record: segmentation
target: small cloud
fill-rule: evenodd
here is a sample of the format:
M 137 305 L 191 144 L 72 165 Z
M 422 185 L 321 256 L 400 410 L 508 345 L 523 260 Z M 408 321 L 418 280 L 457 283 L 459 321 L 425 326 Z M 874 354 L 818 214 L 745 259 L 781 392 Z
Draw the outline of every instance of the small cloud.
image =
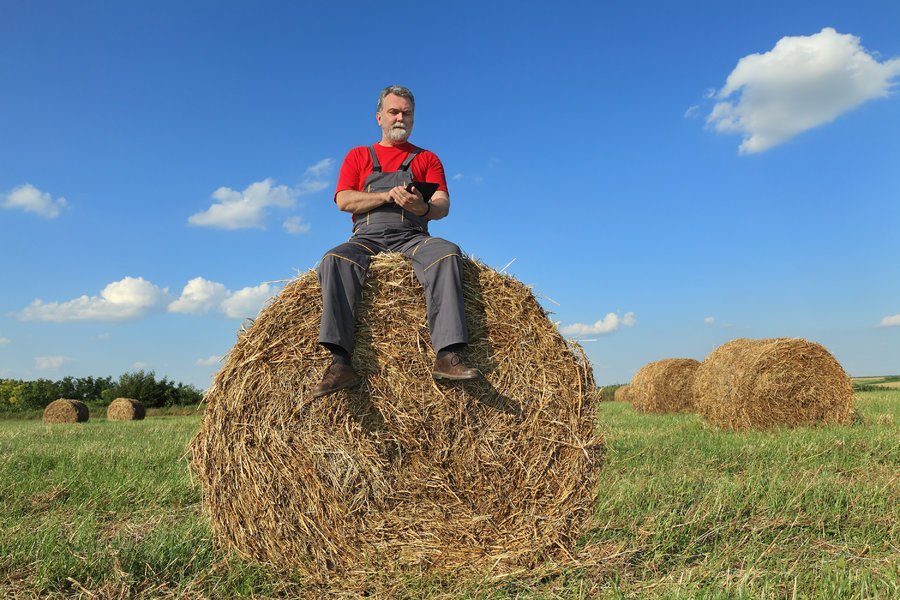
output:
M 704 319 L 704 323 L 708 325 L 713 325 L 716 321 L 715 317 L 709 316 L 705 318 Z
M 858 37 L 848 34 L 840 34 L 832 28 L 824 28 L 819 33 L 808 36 L 787 36 L 780 39 L 770 51 L 741 58 L 721 89 L 715 94 L 718 100 L 707 119 L 707 124 L 720 133 L 737 133 L 744 136 L 739 149 L 740 154 L 759 153 L 785 142 L 799 133 L 830 122 L 850 110 L 870 100 L 888 96 L 894 81 L 900 74 L 900 58 L 880 62 L 863 48 Z
M 320 178 L 326 175 L 331 171 L 335 161 L 330 158 L 325 158 L 307 168 L 306 175 L 311 177 Z
M 464 178 L 464 174 L 462 173 L 458 173 L 454 175 L 453 175 L 451 179 L 454 181 L 459 181 L 463 179 Z
M 42 192 L 31 184 L 26 183 L 13 189 L 6 197 L 3 203 L 4 208 L 24 210 L 47 218 L 56 218 L 67 204 L 65 198 L 61 197 L 54 200 L 49 193 Z
M 241 192 L 227 187 L 221 187 L 211 194 L 216 201 L 205 211 L 192 215 L 187 219 L 190 225 L 230 230 L 247 229 L 265 229 L 266 218 L 269 208 L 289 208 L 295 206 L 298 197 L 320 191 L 328 187 L 329 183 L 325 176 L 332 168 L 334 164 L 333 159 L 325 158 L 306 169 L 304 180 L 295 186 L 276 185 L 272 178 L 253 183 Z
M 222 302 L 228 298 L 229 292 L 223 284 L 207 280 L 201 277 L 196 277 L 187 283 L 178 299 L 169 304 L 168 310 L 175 313 L 200 314 L 219 308 Z
M 268 300 L 275 296 L 278 291 L 268 283 L 264 283 L 254 287 L 246 287 L 233 293 L 229 298 L 222 302 L 221 308 L 224 314 L 230 318 L 251 318 L 255 317 Z
M 693 105 L 687 108 L 683 116 L 687 119 L 692 119 L 697 117 L 699 113 L 700 109 L 700 105 Z
M 298 216 L 291 216 L 283 222 L 283 227 L 286 232 L 297 235 L 308 233 L 311 228 L 309 224 L 303 222 L 302 217 Z
M 203 359 L 199 359 L 194 363 L 199 366 L 210 366 L 217 365 L 221 361 L 223 357 L 218 355 L 212 355 L 207 358 Z
M 17 315 L 20 320 L 28 320 L 62 322 L 73 321 L 121 321 L 139 318 L 158 310 L 164 305 L 168 295 L 168 289 L 158 287 L 140 277 L 126 277 L 121 280 L 109 284 L 100 292 L 100 296 L 84 296 L 65 302 L 44 302 L 40 299 L 35 300 Z
M 561 328 L 560 331 L 565 335 L 602 335 L 609 334 L 617 330 L 621 327 L 632 327 L 636 322 L 635 316 L 633 312 L 628 312 L 621 318 L 615 313 L 609 312 L 603 319 L 599 320 L 592 324 L 575 323 Z
M 0 347 L 11 344 L 12 340 L 8 338 L 4 337 L 0 337 Z
M 265 214 L 267 207 L 293 207 L 297 193 L 285 186 L 273 186 L 273 180 L 266 179 L 249 185 L 242 193 L 226 187 L 220 187 L 211 195 L 217 202 L 210 206 L 206 211 L 189 216 L 188 222 L 192 225 L 232 230 L 248 228 L 264 229 Z
M 44 356 L 34 358 L 36 368 L 40 370 L 53 370 L 58 369 L 65 364 L 71 361 L 70 358 L 63 356 Z
M 896 314 L 898 315 L 887 316 L 882 319 L 879 326 L 885 327 L 900 326 L 900 314 Z
M 96 338 L 99 341 L 107 341 L 112 338 L 112 336 L 109 332 L 105 332 L 97 335 Z
M 132 369 L 139 370 L 144 370 L 148 368 L 149 364 L 145 362 L 139 361 L 137 361 L 132 364 Z

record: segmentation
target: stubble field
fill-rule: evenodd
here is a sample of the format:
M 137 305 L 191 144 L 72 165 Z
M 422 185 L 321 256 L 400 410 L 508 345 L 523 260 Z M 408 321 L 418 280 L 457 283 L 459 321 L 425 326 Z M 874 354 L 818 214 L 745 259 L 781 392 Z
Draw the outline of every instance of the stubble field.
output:
M 608 445 L 594 521 L 581 542 L 592 547 L 593 561 L 505 580 L 407 577 L 371 581 L 367 591 L 374 597 L 425 598 L 892 598 L 900 596 L 900 437 L 900 389 L 857 393 L 858 420 L 854 425 L 730 434 L 711 428 L 695 415 L 639 415 L 626 403 L 602 402 L 597 425 L 605 431 Z M 111 422 L 94 418 L 86 424 L 49 426 L 34 420 L 0 421 L 0 597 L 182 598 L 321 597 L 325 591 L 278 577 L 266 567 L 216 552 L 200 507 L 200 492 L 187 471 L 186 446 L 199 427 L 199 415 L 157 416 L 135 422 Z

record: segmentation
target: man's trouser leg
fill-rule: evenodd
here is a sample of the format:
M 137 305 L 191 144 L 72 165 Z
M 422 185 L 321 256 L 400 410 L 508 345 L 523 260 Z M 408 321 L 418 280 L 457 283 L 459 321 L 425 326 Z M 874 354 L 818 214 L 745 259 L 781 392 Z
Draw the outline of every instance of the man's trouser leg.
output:
M 400 251 L 412 260 L 414 271 L 425 291 L 428 325 L 433 348 L 437 351 L 450 345 L 468 343 L 462 283 L 462 256 L 458 246 L 444 239 L 427 236 L 423 236 L 405 245 Z
M 351 354 L 353 349 L 357 310 L 364 280 L 372 257 L 377 252 L 373 244 L 351 240 L 338 246 L 326 253 L 319 265 L 317 271 L 322 293 L 323 308 L 320 326 L 319 342 L 338 345 Z

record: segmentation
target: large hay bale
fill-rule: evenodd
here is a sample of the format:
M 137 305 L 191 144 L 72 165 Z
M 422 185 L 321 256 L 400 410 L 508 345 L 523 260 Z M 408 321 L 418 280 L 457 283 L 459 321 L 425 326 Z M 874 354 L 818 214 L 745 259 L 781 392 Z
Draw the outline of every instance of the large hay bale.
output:
M 141 420 L 145 418 L 146 414 L 146 410 L 142 403 L 135 399 L 127 398 L 117 398 L 110 403 L 107 409 L 106 415 L 108 420 L 118 420 L 122 421 Z
M 633 406 L 638 412 L 651 413 L 691 412 L 694 408 L 696 395 L 694 385 L 695 375 L 700 363 L 696 359 L 674 358 L 656 361 L 643 366 L 633 377 L 628 393 Z
M 778 338 L 774 339 L 736 339 L 717 348 L 704 360 L 697 373 L 697 411 L 711 422 L 725 429 L 735 430 L 781 426 L 789 427 L 825 423 L 848 423 L 853 417 L 853 395 L 851 381 L 839 363 L 823 346 L 801 339 Z
M 616 388 L 614 395 L 614 401 L 619 402 L 631 402 L 631 388 L 630 384 L 625 384 Z
M 89 420 L 89 410 L 86 404 L 80 400 L 60 398 L 50 403 L 44 410 L 42 419 L 44 423 L 68 423 L 85 422 Z
M 398 255 L 380 255 L 373 260 L 361 302 L 353 361 L 366 383 L 314 401 L 310 395 L 331 358 L 317 343 L 321 303 L 316 273 L 308 271 L 289 284 L 239 337 L 206 396 L 208 404 L 200 431 L 192 442 L 192 467 L 203 487 L 203 501 L 216 542 L 242 555 L 319 579 L 345 582 L 399 569 L 447 571 L 459 569 L 504 572 L 550 558 L 567 557 L 591 511 L 603 445 L 594 432 L 595 387 L 591 368 L 578 347 L 567 345 L 526 286 L 472 260 L 464 259 L 464 294 L 471 343 L 465 353 L 468 363 L 484 372 L 484 380 L 437 384 L 430 375 L 434 359 L 426 323 L 424 296 L 408 261 Z

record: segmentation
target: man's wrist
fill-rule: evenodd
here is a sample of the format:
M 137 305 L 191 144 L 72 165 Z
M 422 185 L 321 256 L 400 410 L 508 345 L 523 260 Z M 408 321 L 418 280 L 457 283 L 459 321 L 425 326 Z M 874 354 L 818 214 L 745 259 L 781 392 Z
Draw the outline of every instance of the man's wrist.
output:
M 422 218 L 426 217 L 430 212 L 432 206 L 430 202 L 426 201 L 425 203 L 426 207 L 426 211 L 421 215 L 419 216 Z

